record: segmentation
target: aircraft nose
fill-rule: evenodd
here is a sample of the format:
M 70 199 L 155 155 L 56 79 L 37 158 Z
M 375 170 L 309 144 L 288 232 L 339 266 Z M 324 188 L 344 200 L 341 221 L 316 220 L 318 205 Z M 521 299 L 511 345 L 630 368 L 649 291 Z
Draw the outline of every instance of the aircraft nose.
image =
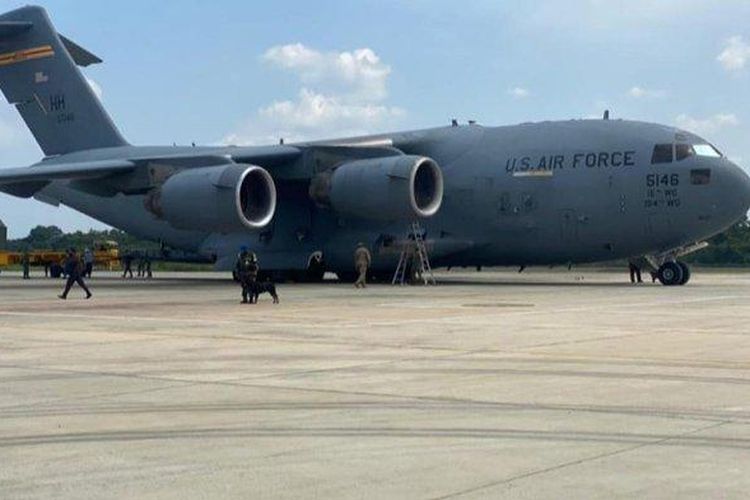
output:
M 737 173 L 738 181 L 738 197 L 741 201 L 745 211 L 750 210 L 750 175 L 743 169 L 737 165 L 733 165 L 733 166 Z
M 728 198 L 737 208 L 737 213 L 738 217 L 746 214 L 750 209 L 750 177 L 745 170 L 735 164 L 731 164 L 728 170 L 729 177 L 727 185 L 731 191 L 727 194 Z

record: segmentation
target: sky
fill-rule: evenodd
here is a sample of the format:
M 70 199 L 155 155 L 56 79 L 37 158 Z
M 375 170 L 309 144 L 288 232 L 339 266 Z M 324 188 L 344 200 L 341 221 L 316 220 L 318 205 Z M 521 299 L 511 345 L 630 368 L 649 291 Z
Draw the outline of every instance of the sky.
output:
M 609 108 L 613 118 L 635 119 L 680 126 L 707 138 L 741 166 L 750 168 L 750 22 L 750 0 L 466 0 L 331 0 L 302 1 L 178 0 L 111 2 L 84 0 L 50 0 L 44 3 L 58 31 L 103 58 L 104 64 L 87 68 L 84 72 L 124 136 L 133 144 L 262 144 L 333 137 L 438 126 L 471 119 L 485 125 L 504 125 L 530 121 L 599 117 Z M 103 228 L 101 224 L 71 210 L 0 194 L 0 218 L 7 224 L 11 238 L 23 237 L 37 224 L 61 226 L 65 230 Z M 0 168 L 27 166 L 43 156 L 17 113 L 0 96 Z M 27 1 L 0 0 L 0 13 L 21 6 Z

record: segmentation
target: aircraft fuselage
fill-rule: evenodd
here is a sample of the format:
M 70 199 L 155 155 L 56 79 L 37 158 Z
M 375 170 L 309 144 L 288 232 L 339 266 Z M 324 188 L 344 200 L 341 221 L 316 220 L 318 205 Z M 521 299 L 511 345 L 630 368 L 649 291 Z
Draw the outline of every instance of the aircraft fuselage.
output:
M 744 216 L 750 204 L 750 181 L 743 171 L 724 157 L 692 154 L 677 159 L 676 145 L 707 145 L 706 141 L 689 133 L 662 125 L 616 120 L 575 120 L 500 127 L 460 126 L 325 142 L 350 147 L 389 145 L 405 153 L 430 157 L 441 166 L 446 184 L 443 204 L 437 215 L 422 222 L 433 262 L 437 266 L 518 265 L 562 264 L 600 261 L 658 253 L 698 242 L 720 232 Z M 219 268 L 229 269 L 239 247 L 247 246 L 257 252 L 265 269 L 290 270 L 306 268 L 311 254 L 321 251 L 329 270 L 350 270 L 354 246 L 361 240 L 373 249 L 373 268 L 386 271 L 394 269 L 400 249 L 395 243 L 406 236 L 407 222 L 379 223 L 364 219 L 344 218 L 330 209 L 319 207 L 308 196 L 309 182 L 315 171 L 309 157 L 272 170 L 279 190 L 279 201 L 273 224 L 266 231 L 225 234 L 176 231 L 155 220 L 142 206 L 142 196 L 119 196 L 106 200 L 80 192 L 65 183 L 56 182 L 42 193 L 117 227 L 146 238 L 157 239 L 174 246 L 216 256 Z M 177 155 L 222 155 L 233 148 L 148 148 L 128 147 L 99 151 L 93 158 L 135 157 L 169 153 Z M 656 145 L 670 145 L 672 157 L 653 164 Z M 56 161 L 75 161 L 74 154 Z M 315 143 L 296 146 L 315 149 Z

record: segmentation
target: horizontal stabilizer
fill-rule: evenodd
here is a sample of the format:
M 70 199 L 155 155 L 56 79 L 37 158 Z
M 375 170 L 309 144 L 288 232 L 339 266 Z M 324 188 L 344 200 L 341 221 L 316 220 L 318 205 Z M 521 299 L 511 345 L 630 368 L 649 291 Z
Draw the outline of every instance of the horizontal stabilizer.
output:
M 85 67 L 95 64 L 103 63 L 102 59 L 87 50 L 68 38 L 58 33 L 58 35 L 64 46 L 69 53 L 76 64 L 80 66 Z M 23 21 L 0 21 L 0 41 L 10 39 L 22 34 L 31 29 L 35 25 L 31 22 Z
M 0 42 L 4 39 L 11 38 L 16 36 L 30 29 L 34 24 L 30 22 L 16 21 L 0 21 Z
M 66 37 L 62 35 L 58 34 L 62 42 L 74 61 L 79 66 L 86 67 L 94 64 L 98 64 L 104 62 L 100 58 L 82 47 Z

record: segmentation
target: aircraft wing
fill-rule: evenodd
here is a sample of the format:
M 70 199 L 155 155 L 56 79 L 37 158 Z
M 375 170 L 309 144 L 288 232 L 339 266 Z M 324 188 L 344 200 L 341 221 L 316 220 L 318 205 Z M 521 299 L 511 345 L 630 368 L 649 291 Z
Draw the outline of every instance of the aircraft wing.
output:
M 20 197 L 30 197 L 50 182 L 57 179 L 76 180 L 85 180 L 106 177 L 111 175 L 125 173 L 133 170 L 136 166 L 133 162 L 125 160 L 106 160 L 102 161 L 80 162 L 67 164 L 63 163 L 20 168 L 0 169 L 0 191 Z
M 31 167 L 0 169 L 0 185 L 31 182 L 48 181 L 59 179 L 88 179 L 102 177 L 118 173 L 128 172 L 135 168 L 135 163 L 125 160 L 105 160 L 103 161 L 81 162 L 65 164 L 38 165 Z
M 251 147 L 235 147 L 227 149 L 227 154 L 236 162 L 241 163 L 254 164 L 265 167 L 272 167 L 288 163 L 297 159 L 302 155 L 302 150 L 294 146 L 255 146 Z

